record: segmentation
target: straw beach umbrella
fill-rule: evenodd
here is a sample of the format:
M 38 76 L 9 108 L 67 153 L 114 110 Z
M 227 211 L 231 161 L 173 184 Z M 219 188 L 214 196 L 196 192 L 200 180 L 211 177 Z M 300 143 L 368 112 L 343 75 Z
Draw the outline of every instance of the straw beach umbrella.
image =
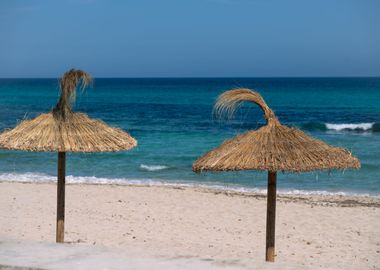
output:
M 99 120 L 90 119 L 85 113 L 73 112 L 72 105 L 75 100 L 76 91 L 78 87 L 84 89 L 92 80 L 91 76 L 84 71 L 72 69 L 65 73 L 60 81 L 61 96 L 57 104 L 51 112 L 42 114 L 31 120 L 24 120 L 13 129 L 4 131 L 0 136 L 0 147 L 4 149 L 43 152 L 58 152 L 58 174 L 57 197 L 57 215 L 56 242 L 64 242 L 65 177 L 65 152 L 111 152 L 131 149 L 137 145 L 137 141 L 126 132 L 120 129 L 111 127 Z
M 281 124 L 273 112 L 258 93 L 247 89 L 237 89 L 224 92 L 218 99 L 214 107 L 214 111 L 219 115 L 226 113 L 231 117 L 237 108 L 242 102 L 247 101 L 255 103 L 263 110 L 266 121 L 266 125 L 256 130 L 246 132 L 231 139 L 226 141 L 219 147 L 210 151 L 193 163 L 193 169 L 195 172 L 210 171 L 264 170 L 268 172 L 267 214 L 266 237 L 266 261 L 274 261 L 275 253 L 275 220 L 276 198 L 276 177 L 277 171 L 300 172 L 304 172 L 316 170 L 323 170 L 353 168 L 359 169 L 360 165 L 359 160 L 348 151 L 344 149 L 330 146 L 319 140 L 310 137 L 298 129 L 285 126 Z

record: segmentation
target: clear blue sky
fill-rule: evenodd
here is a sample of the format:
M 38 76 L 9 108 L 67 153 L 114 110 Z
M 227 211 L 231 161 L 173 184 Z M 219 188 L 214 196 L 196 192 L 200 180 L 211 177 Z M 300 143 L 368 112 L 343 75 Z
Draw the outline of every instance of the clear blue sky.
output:
M 28 1 L 0 0 L 0 77 L 58 77 L 66 70 L 72 67 L 84 69 L 97 77 L 225 77 L 302 76 L 380 76 L 380 0 L 285 0 L 137 0 L 133 1 L 89 0 L 65 0 Z

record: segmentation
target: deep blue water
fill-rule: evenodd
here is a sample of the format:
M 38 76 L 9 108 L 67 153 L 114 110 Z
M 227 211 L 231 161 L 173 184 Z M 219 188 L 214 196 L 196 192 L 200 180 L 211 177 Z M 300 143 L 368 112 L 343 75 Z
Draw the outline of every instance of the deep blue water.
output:
M 266 174 L 258 172 L 207 173 L 197 175 L 191 171 L 192 162 L 198 157 L 234 135 L 259 127 L 265 123 L 260 110 L 257 106 L 248 104 L 239 110 L 235 120 L 217 122 L 212 116 L 212 107 L 218 95 L 224 91 L 236 87 L 248 87 L 260 92 L 283 124 L 297 127 L 308 133 L 333 145 L 347 148 L 361 160 L 362 168 L 356 172 L 352 170 L 295 174 L 279 173 L 278 186 L 281 192 L 291 191 L 314 192 L 326 191 L 380 195 L 380 78 L 234 78 L 205 79 L 95 79 L 94 86 L 78 96 L 75 110 L 86 112 L 90 117 L 99 118 L 111 125 L 127 130 L 138 140 L 139 146 L 131 151 L 118 153 L 68 154 L 67 174 L 72 176 L 68 181 L 85 182 L 94 182 L 193 183 L 212 185 L 230 188 L 249 188 L 264 190 L 266 186 Z M 57 79 L 0 79 L 0 131 L 13 127 L 23 118 L 32 118 L 41 113 L 51 110 L 58 99 L 59 91 Z M 52 181 L 56 172 L 56 153 L 36 153 L 1 150 L 0 155 L 0 180 L 25 181 Z

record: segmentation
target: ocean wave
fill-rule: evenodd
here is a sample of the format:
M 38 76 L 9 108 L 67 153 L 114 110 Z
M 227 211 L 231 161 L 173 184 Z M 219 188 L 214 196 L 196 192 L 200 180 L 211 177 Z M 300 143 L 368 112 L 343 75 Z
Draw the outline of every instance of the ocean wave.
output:
M 354 130 L 361 131 L 359 130 L 367 131 L 371 130 L 373 126 L 376 123 L 367 123 L 349 124 L 337 124 L 327 123 L 326 126 L 328 130 L 334 130 L 338 131 L 347 130 Z
M 365 132 L 380 132 L 380 123 L 375 122 L 369 123 L 319 123 L 315 122 L 317 123 L 307 123 L 301 124 L 301 128 L 306 130 L 313 131 L 344 131 Z
M 140 169 L 152 172 L 154 171 L 158 171 L 167 169 L 170 167 L 163 165 L 149 165 L 141 164 L 140 167 Z
M 214 182 L 201 183 L 182 180 L 143 179 L 111 178 L 88 176 L 74 176 L 68 175 L 66 178 L 66 184 L 98 184 L 102 185 L 145 186 L 159 186 L 178 187 L 201 188 L 211 189 L 225 191 L 229 191 L 245 193 L 253 193 L 267 195 L 267 188 L 247 187 L 231 184 L 214 183 Z M 0 173 L 0 182 L 36 183 L 56 183 L 58 177 L 40 173 Z M 323 190 L 311 190 L 289 189 L 280 189 L 276 192 L 281 195 L 314 195 L 327 196 L 331 195 L 340 196 L 378 197 L 380 197 L 380 194 L 374 194 L 344 191 L 338 191 L 334 192 Z
M 128 185 L 149 185 L 161 182 L 156 180 L 150 179 L 137 179 L 115 178 L 100 177 L 90 176 L 78 176 L 66 175 L 66 183 L 71 184 L 105 184 Z M 34 183 L 53 183 L 57 182 L 57 177 L 41 173 L 31 173 L 0 173 L 0 181 L 5 182 L 11 182 Z

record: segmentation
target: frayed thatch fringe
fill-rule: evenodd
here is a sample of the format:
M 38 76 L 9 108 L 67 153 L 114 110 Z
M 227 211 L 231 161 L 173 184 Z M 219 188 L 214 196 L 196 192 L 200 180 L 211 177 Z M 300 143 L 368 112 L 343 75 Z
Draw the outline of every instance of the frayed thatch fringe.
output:
M 250 101 L 256 103 L 263 109 L 265 118 L 267 119 L 267 125 L 257 130 L 247 132 L 225 142 L 217 148 L 210 151 L 193 163 L 193 171 L 200 172 L 205 170 L 216 171 L 247 170 L 286 171 L 297 172 L 317 170 L 342 169 L 349 168 L 360 168 L 360 161 L 348 151 L 344 149 L 330 146 L 322 141 L 312 138 L 296 128 L 291 128 L 281 125 L 273 112 L 258 93 L 247 89 L 235 89 L 224 93 L 218 98 L 213 111 L 219 116 L 226 112 L 230 118 L 238 106 L 245 101 Z
M 117 128 L 113 128 L 109 126 L 102 121 L 89 118 L 86 114 L 80 113 L 72 113 L 70 117 L 65 121 L 57 120 L 53 113 L 42 114 L 34 119 L 22 121 L 17 127 L 0 135 L 0 144 L 2 148 L 29 151 L 60 152 L 111 152 L 131 149 L 137 145 L 137 141 L 127 133 Z

